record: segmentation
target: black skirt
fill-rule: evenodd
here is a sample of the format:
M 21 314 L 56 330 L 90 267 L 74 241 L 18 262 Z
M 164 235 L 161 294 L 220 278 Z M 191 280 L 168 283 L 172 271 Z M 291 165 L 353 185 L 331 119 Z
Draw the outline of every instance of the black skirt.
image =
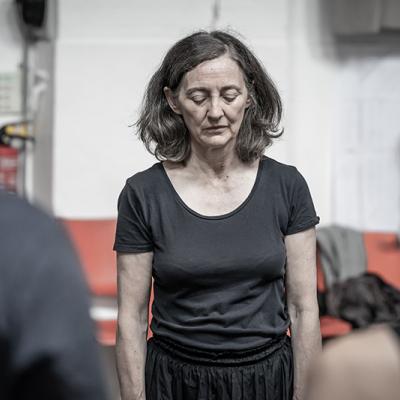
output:
M 180 345 L 164 338 L 154 337 L 148 340 L 145 376 L 146 388 L 146 400 L 292 400 L 293 388 L 293 358 L 290 338 L 284 335 L 263 346 L 249 350 L 241 351 L 223 352 L 203 351 Z

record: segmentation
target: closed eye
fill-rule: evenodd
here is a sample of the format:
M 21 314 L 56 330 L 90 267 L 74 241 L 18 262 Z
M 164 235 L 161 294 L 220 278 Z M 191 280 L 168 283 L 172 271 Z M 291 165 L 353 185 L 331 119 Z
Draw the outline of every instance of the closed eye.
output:
M 200 105 L 198 104 L 202 104 L 205 100 L 206 98 L 202 96 L 193 96 L 195 97 L 191 97 L 191 99 L 194 103 Z
M 228 102 L 232 102 L 238 97 L 236 96 L 223 96 L 224 100 Z
M 235 89 L 230 88 L 228 89 L 223 91 L 222 94 L 223 99 L 227 102 L 232 102 L 237 98 L 239 94 L 237 90 Z

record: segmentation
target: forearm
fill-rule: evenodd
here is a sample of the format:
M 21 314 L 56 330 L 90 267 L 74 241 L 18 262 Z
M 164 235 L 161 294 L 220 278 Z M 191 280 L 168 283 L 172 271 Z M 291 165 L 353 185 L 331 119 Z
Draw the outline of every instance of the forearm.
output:
M 299 311 L 293 308 L 290 312 L 291 318 L 291 333 L 294 358 L 294 400 L 305 400 L 304 394 L 307 374 L 311 363 L 314 358 L 321 350 L 321 338 L 318 311 L 317 306 L 315 309 L 304 311 Z
M 145 400 L 145 367 L 147 351 L 147 324 L 132 322 L 128 324 L 119 324 L 118 329 L 116 349 L 116 356 L 118 376 L 121 394 L 121 400 Z

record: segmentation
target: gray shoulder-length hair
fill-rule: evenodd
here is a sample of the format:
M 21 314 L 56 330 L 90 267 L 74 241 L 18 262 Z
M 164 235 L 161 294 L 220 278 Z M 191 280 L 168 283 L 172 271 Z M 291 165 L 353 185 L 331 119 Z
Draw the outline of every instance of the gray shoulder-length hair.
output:
M 243 72 L 245 82 L 251 101 L 250 106 L 246 109 L 236 142 L 236 150 L 239 157 L 243 162 L 249 162 L 261 157 L 266 147 L 272 144 L 272 140 L 282 135 L 283 131 L 279 129 L 282 111 L 282 106 L 279 94 L 273 82 L 261 64 L 248 48 L 238 39 L 228 33 L 220 31 L 209 32 L 199 31 L 177 42 L 167 53 L 161 65 L 151 78 L 144 96 L 141 113 L 136 123 L 138 136 L 144 143 L 148 151 L 159 160 L 186 161 L 190 154 L 191 149 L 189 133 L 181 115 L 174 113 L 167 102 L 163 89 L 167 87 L 176 92 L 184 75 L 202 62 L 217 58 L 227 53 L 239 66 Z

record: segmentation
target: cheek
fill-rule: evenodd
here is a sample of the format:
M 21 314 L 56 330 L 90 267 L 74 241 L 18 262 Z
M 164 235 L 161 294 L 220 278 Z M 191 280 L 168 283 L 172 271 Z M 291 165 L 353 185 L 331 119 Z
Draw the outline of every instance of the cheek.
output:
M 191 123 L 191 124 L 202 121 L 204 117 L 204 112 L 198 109 L 194 110 L 190 109 L 184 109 L 186 110 L 182 110 L 182 115 L 186 123 Z
M 245 109 L 245 104 L 239 104 L 241 105 L 233 106 L 229 111 L 229 117 L 233 123 L 239 123 L 242 121 L 246 107 Z

